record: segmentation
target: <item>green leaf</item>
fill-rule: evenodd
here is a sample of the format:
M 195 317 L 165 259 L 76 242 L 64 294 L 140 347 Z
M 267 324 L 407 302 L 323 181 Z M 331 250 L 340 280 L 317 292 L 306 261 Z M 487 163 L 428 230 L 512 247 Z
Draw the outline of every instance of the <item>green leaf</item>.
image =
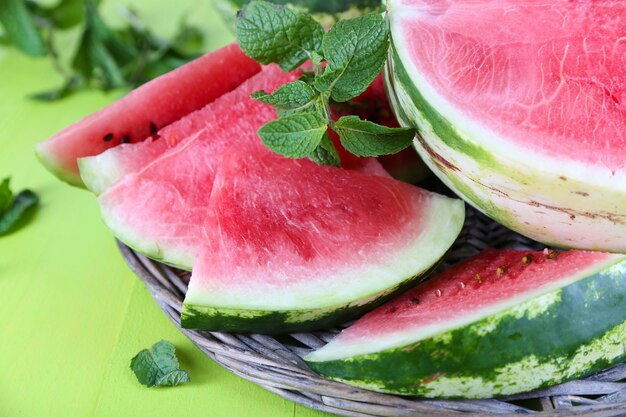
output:
M 283 6 L 274 5 L 264 1 L 253 1 L 244 7 L 237 17 L 236 32 L 239 45 L 248 56 L 263 64 L 278 63 L 283 70 L 290 71 L 296 68 L 310 58 L 312 53 L 320 49 L 324 35 L 324 28 L 310 16 L 298 12 Z
M 332 166 L 341 167 L 341 161 L 335 147 L 327 133 L 325 133 L 320 143 L 310 155 L 308 156 L 310 160 L 320 165 L 328 165 Z
M 380 73 L 386 60 L 389 44 L 389 31 L 386 23 L 380 14 L 372 13 L 363 16 L 338 22 L 323 38 L 322 47 L 322 52 L 328 63 L 323 74 L 316 77 L 315 86 L 320 92 L 330 91 L 332 99 L 339 102 L 346 101 L 361 94 Z
M 29 214 L 33 213 L 39 201 L 39 200 L 36 194 L 29 190 L 24 190 L 17 194 L 7 209 L 0 217 L 0 236 L 5 235 L 18 228 L 20 224 L 28 219 Z
M 10 206 L 13 199 L 13 194 L 10 188 L 10 177 L 6 177 L 0 184 L 0 219 L 6 211 Z
M 339 135 L 342 145 L 350 152 L 358 156 L 377 156 L 381 155 L 394 154 L 411 145 L 415 135 L 415 131 L 410 128 L 391 128 L 373 123 L 365 120 L 361 120 L 358 116 L 343 116 L 334 125 L 334 129 Z
M 288 157 L 296 158 L 300 158 L 308 156 L 314 151 L 319 144 L 327 128 L 327 121 L 316 112 L 310 113 L 301 113 L 291 114 L 274 121 L 269 122 L 260 128 L 258 132 L 259 136 L 264 144 L 269 148 L 275 152 Z
M 164 375 L 157 380 L 155 386 L 174 386 L 189 382 L 189 374 L 187 371 L 179 370 L 176 370 Z
M 19 49 L 28 54 L 34 56 L 41 56 L 46 54 L 43 42 L 32 17 L 26 5 L 24 0 L 0 0 L 0 22 L 4 28 L 8 36 Z
M 262 90 L 252 93 L 251 98 L 273 106 L 280 109 L 291 110 L 299 110 L 307 106 L 311 106 L 319 94 L 309 85 L 302 81 L 298 80 L 293 82 L 288 83 L 281 86 L 273 93 L 269 94 Z
M 61 87 L 50 90 L 37 93 L 31 95 L 30 98 L 41 101 L 55 101 L 64 98 L 81 88 L 81 79 L 77 77 L 72 77 L 65 82 Z
M 172 386 L 181 384 L 189 381 L 189 376 L 187 371 L 180 370 L 178 360 L 175 354 L 175 348 L 171 342 L 165 340 L 161 340 L 155 344 L 149 349 L 145 349 L 139 352 L 131 361 L 130 367 L 140 383 L 148 387 L 159 386 Z

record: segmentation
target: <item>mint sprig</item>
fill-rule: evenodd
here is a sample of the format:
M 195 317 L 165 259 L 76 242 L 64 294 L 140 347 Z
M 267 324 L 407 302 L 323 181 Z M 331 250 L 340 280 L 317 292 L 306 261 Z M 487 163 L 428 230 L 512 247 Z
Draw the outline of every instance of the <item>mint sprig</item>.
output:
M 389 46 L 389 32 L 388 25 L 380 14 L 372 13 L 356 18 L 340 21 L 327 32 L 310 16 L 284 6 L 275 5 L 264 1 L 251 1 L 238 15 L 236 30 L 239 45 L 246 54 L 262 64 L 277 63 L 284 71 L 292 71 L 309 60 L 312 66 L 303 69 L 304 74 L 299 80 L 282 86 L 274 92 L 257 91 L 250 97 L 275 107 L 279 118 L 263 126 L 258 132 L 263 143 L 273 151 L 288 157 L 298 158 L 307 157 L 319 164 L 340 166 L 340 160 L 334 145 L 327 134 L 328 129 L 334 130 L 338 135 L 343 146 L 350 152 L 359 156 L 376 156 L 398 152 L 411 144 L 415 133 L 411 128 L 390 128 L 352 116 L 342 117 L 336 122 L 331 118 L 330 101 L 345 102 L 362 94 L 384 68 Z
M 158 387 L 179 385 L 189 381 L 189 372 L 179 369 L 179 363 L 175 353 L 175 348 L 171 342 L 165 340 L 161 340 L 155 344 L 149 349 L 144 349 L 132 358 L 130 367 L 140 383 L 148 387 L 160 386 Z
M 6 235 L 16 230 L 28 220 L 38 204 L 40 200 L 35 193 L 27 189 L 20 192 L 15 196 L 10 187 L 10 178 L 5 178 L 0 184 L 0 236 Z

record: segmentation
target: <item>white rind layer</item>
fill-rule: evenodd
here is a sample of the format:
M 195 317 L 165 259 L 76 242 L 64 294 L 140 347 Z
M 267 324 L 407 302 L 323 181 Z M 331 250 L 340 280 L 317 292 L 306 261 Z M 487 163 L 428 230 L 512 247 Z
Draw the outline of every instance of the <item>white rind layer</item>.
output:
M 330 276 L 325 276 L 318 280 L 300 280 L 296 282 L 286 282 L 280 291 L 281 297 L 264 297 L 263 294 L 276 293 L 277 288 L 266 288 L 261 277 L 258 281 L 252 275 L 241 285 L 212 290 L 192 278 L 185 300 L 185 304 L 227 309 L 248 309 L 276 311 L 319 309 L 347 305 L 359 299 L 359 305 L 378 297 L 381 293 L 425 272 L 436 264 L 450 247 L 460 232 L 464 221 L 464 203 L 459 200 L 433 194 L 424 210 L 425 214 L 421 220 L 425 225 L 422 231 L 402 248 L 390 250 L 383 262 L 375 264 L 355 265 L 349 268 L 344 268 Z

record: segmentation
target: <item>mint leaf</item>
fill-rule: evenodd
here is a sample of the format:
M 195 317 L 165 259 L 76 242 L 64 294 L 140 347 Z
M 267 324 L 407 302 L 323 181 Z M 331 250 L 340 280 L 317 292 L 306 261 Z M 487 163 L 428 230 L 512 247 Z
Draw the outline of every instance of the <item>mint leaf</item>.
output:
M 237 17 L 236 32 L 239 45 L 248 56 L 263 64 L 278 63 L 283 70 L 290 71 L 296 68 L 310 58 L 312 53 L 320 49 L 324 35 L 324 28 L 310 16 L 298 12 L 283 6 L 274 5 L 264 1 L 253 1 L 244 7 Z
M 40 56 L 45 54 L 45 50 L 43 42 L 35 24 L 32 16 L 28 9 L 24 0 L 2 0 L 0 3 L 0 21 L 7 35 L 18 48 L 29 55 L 36 56 Z
M 24 190 L 17 194 L 3 213 L 0 211 L 0 236 L 5 235 L 18 228 L 20 224 L 28 219 L 28 215 L 32 213 L 39 201 L 39 200 L 36 194 L 29 190 Z
M 11 204 L 13 198 L 13 194 L 10 188 L 10 177 L 6 177 L 0 184 L 0 218 L 4 214 Z
M 168 373 L 159 378 L 156 382 L 155 386 L 174 386 L 189 382 L 189 375 L 187 371 L 179 370 L 175 370 Z
M 130 367 L 140 383 L 148 387 L 159 386 L 175 386 L 189 381 L 189 376 L 188 372 L 179 369 L 179 363 L 175 353 L 175 348 L 171 342 L 165 340 L 161 340 L 155 344 L 149 349 L 145 349 L 139 352 L 136 356 L 132 358 Z
M 330 91 L 332 99 L 339 102 L 346 101 L 359 95 L 366 89 L 381 71 L 386 60 L 389 44 L 389 33 L 387 25 L 381 15 L 372 13 L 357 18 L 340 21 L 324 36 L 322 44 L 322 52 L 328 63 L 323 75 L 316 77 L 315 86 L 320 92 Z
M 341 161 L 335 147 L 327 133 L 325 133 L 321 140 L 319 145 L 315 149 L 312 153 L 308 156 L 310 160 L 320 165 L 328 165 L 332 166 L 341 167 Z
M 306 83 L 299 80 L 282 85 L 274 92 L 269 94 L 262 90 L 252 93 L 252 98 L 280 109 L 289 110 L 298 110 L 312 105 L 314 100 L 318 94 L 313 88 Z
M 320 143 L 327 128 L 327 121 L 316 112 L 310 113 L 297 113 L 288 115 L 274 121 L 269 122 L 259 129 L 258 134 L 264 144 L 269 148 L 275 152 L 288 157 L 297 158 L 305 157 L 311 154 Z
M 342 145 L 350 152 L 358 156 L 374 156 L 390 154 L 394 154 L 411 145 L 415 135 L 415 131 L 410 128 L 391 128 L 373 123 L 365 120 L 361 120 L 358 116 L 343 116 L 334 125 L 334 129 L 339 135 Z

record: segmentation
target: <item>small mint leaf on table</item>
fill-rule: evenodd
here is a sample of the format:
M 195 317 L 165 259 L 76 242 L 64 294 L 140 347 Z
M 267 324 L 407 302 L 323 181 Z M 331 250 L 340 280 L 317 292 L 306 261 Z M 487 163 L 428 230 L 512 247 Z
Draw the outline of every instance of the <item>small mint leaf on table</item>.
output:
M 10 178 L 5 178 L 0 184 L 0 236 L 6 235 L 13 231 L 28 220 L 29 216 L 38 204 L 39 200 L 36 194 L 29 190 L 24 190 L 14 196 L 10 188 Z
M 320 165 L 328 165 L 332 166 L 341 167 L 341 161 L 335 147 L 327 133 L 325 133 L 320 142 L 320 143 L 310 155 L 308 156 L 310 160 Z
M 0 184 L 0 218 L 9 207 L 13 199 L 13 194 L 10 188 L 10 177 L 6 177 Z
M 357 18 L 340 21 L 331 28 L 329 32 L 325 34 L 322 43 L 322 52 L 328 63 L 323 74 L 315 78 L 315 88 L 321 92 L 329 91 L 333 100 L 343 102 L 360 95 L 380 73 L 386 60 L 389 44 L 389 31 L 386 23 L 381 15 L 376 13 L 372 13 Z
M 391 128 L 361 119 L 357 116 L 343 116 L 334 125 L 334 129 L 339 136 L 342 144 L 348 151 L 358 156 L 377 156 L 381 155 L 394 154 L 411 145 L 415 135 L 415 131 L 410 128 Z
M 295 158 L 301 158 L 309 156 L 317 147 L 320 143 L 327 129 L 327 121 L 317 112 L 311 112 L 309 113 L 297 113 L 288 115 L 274 121 L 269 122 L 260 128 L 258 132 L 259 136 L 264 144 L 273 151 L 284 156 Z
M 296 68 L 310 58 L 313 52 L 319 51 L 324 35 L 324 28 L 310 16 L 303 14 L 284 6 L 275 5 L 264 1 L 252 1 L 244 7 L 237 17 L 236 32 L 239 45 L 248 56 L 263 64 L 278 63 L 283 70 L 290 71 Z
M 171 342 L 165 340 L 161 340 L 153 345 L 150 349 L 145 349 L 139 352 L 131 361 L 130 367 L 140 383 L 148 387 L 161 386 L 175 386 L 189 381 L 189 376 L 188 371 L 179 370 L 179 363 L 175 353 L 175 348 Z
M 262 90 L 252 93 L 251 98 L 273 106 L 278 109 L 289 110 L 298 110 L 312 105 L 314 100 L 318 94 L 313 88 L 303 81 L 298 80 L 290 83 L 284 84 L 271 94 L 269 94 Z

